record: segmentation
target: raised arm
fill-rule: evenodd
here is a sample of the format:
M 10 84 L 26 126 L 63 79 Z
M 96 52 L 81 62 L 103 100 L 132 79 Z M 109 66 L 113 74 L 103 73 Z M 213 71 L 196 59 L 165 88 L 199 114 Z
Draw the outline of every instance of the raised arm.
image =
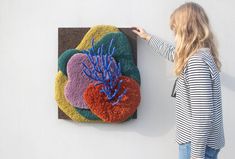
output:
M 173 62 L 174 60 L 175 46 L 171 43 L 164 40 L 156 36 L 154 36 L 152 35 L 150 39 L 148 41 L 149 46 L 157 53 L 159 54 L 170 61 Z
M 156 36 L 151 35 L 146 32 L 143 28 L 137 27 L 133 27 L 133 29 L 132 31 L 141 38 L 148 42 L 149 46 L 157 53 L 166 58 L 170 61 L 172 62 L 174 61 L 175 45 L 162 39 Z

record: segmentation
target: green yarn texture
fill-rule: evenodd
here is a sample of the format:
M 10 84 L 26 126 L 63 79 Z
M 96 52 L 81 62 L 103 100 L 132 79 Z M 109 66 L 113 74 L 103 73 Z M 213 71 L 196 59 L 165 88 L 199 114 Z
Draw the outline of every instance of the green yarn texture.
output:
M 78 107 L 74 108 L 76 109 L 76 111 L 84 117 L 90 120 L 102 120 L 94 114 L 89 110 L 87 109 L 76 108 Z

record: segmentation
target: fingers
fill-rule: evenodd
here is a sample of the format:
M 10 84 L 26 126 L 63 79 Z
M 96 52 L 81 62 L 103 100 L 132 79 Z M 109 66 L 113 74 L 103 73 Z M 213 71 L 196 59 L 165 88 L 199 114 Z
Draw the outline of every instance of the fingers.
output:
M 140 27 L 131 27 L 132 31 L 133 32 L 139 36 L 140 36 L 141 32 L 141 31 Z
M 143 28 L 139 27 L 132 27 L 132 32 L 139 36 L 139 37 L 145 39 L 143 40 L 148 40 L 149 38 L 148 34 L 147 34 Z
M 139 35 L 139 32 L 136 30 L 132 30 L 132 32 L 133 32 L 138 35 Z
M 136 27 L 132 27 L 132 29 L 140 31 L 144 30 L 143 29 L 143 28 L 135 26 Z

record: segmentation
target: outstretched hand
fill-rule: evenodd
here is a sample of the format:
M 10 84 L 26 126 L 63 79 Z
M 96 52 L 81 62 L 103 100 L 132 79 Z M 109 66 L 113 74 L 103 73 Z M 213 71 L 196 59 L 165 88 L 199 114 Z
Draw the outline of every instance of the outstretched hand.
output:
M 151 37 L 151 35 L 146 32 L 143 28 L 139 27 L 132 27 L 132 31 L 138 36 L 143 39 L 147 41 L 149 41 Z

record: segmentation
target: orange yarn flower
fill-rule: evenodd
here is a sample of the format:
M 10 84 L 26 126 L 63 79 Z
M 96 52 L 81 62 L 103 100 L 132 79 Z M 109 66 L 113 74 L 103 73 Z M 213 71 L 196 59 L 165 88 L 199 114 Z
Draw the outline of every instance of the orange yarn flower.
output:
M 136 81 L 131 78 L 125 76 L 121 76 L 119 80 L 123 80 L 123 82 L 121 86 L 120 93 L 127 89 L 127 92 L 120 101 L 116 105 L 112 105 L 111 101 L 108 100 L 106 95 L 105 94 L 100 92 L 101 88 L 102 90 L 102 85 L 99 85 L 95 86 L 95 83 L 91 83 L 84 92 L 83 97 L 86 103 L 92 112 L 105 122 L 121 122 L 127 120 L 129 116 L 131 116 L 136 110 L 140 102 L 140 97 L 141 99 L 139 85 Z M 116 98 L 113 100 L 115 101 L 118 99 Z M 117 98 L 119 95 L 118 93 Z

